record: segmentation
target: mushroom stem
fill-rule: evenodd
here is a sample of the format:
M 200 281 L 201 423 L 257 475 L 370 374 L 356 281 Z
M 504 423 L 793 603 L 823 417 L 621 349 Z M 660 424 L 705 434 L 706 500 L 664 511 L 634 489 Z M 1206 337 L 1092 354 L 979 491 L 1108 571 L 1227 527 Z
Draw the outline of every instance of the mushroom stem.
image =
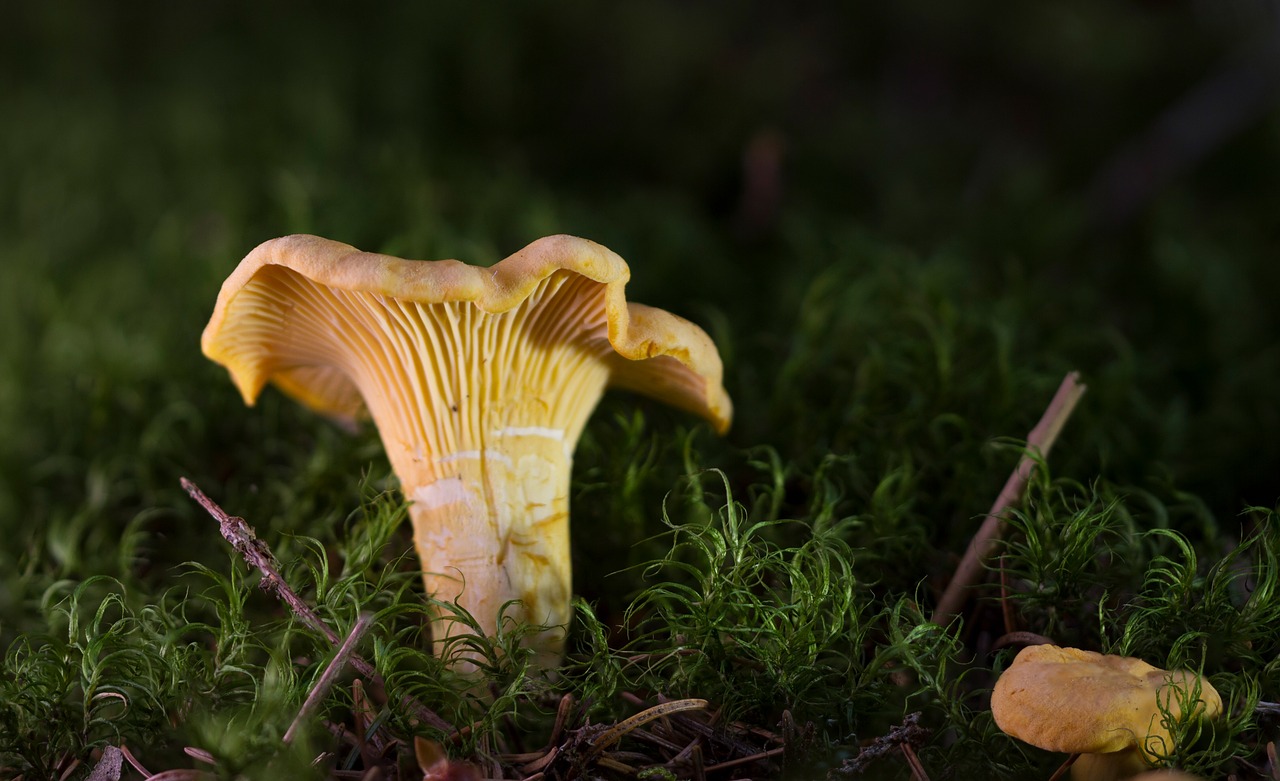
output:
M 442 602 L 454 602 L 469 612 L 485 636 L 496 636 L 500 615 L 519 622 L 550 627 L 537 642 L 538 664 L 550 665 L 559 657 L 570 612 L 571 582 L 568 500 L 571 461 L 567 444 L 556 428 L 512 427 L 503 431 L 501 451 L 493 448 L 447 454 L 435 459 L 439 477 L 417 485 L 405 485 L 417 550 L 422 563 L 426 591 Z M 438 610 L 434 641 L 438 655 L 451 654 L 444 645 L 451 636 L 472 634 L 472 630 L 447 609 Z M 516 600 L 520 605 L 503 607 Z
M 1119 751 L 1104 753 L 1082 753 L 1072 766 L 1070 778 L 1074 781 L 1123 781 L 1151 768 L 1144 760 L 1142 752 L 1136 745 Z

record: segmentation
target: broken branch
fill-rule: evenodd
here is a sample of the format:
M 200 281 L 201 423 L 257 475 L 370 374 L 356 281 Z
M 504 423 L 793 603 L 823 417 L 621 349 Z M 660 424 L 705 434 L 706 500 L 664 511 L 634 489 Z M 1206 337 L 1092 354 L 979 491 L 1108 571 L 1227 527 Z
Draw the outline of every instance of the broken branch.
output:
M 267 545 L 257 537 L 254 531 L 243 518 L 232 516 L 207 496 L 191 481 L 184 477 L 179 479 L 183 488 L 196 501 L 219 523 L 222 534 L 243 557 L 263 574 L 263 587 L 275 593 L 305 624 L 320 632 L 334 645 L 339 645 L 339 637 L 288 585 L 279 574 L 279 564 Z M 443 732 L 454 732 L 455 728 L 441 717 L 406 694 L 399 702 L 423 723 Z M 351 653 L 350 662 L 357 672 L 379 687 L 386 685 L 373 666 L 357 654 Z

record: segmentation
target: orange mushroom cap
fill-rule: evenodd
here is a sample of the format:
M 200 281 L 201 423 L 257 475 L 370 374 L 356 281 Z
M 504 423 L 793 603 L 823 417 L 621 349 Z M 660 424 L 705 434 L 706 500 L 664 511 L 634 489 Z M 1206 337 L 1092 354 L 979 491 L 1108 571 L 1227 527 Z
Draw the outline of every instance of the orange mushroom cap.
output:
M 1073 768 L 1073 777 L 1107 778 L 1097 769 L 1111 762 L 1129 759 L 1120 752 L 1138 751 L 1136 769 L 1173 751 L 1171 726 L 1161 709 L 1176 716 L 1197 710 L 1203 718 L 1214 718 L 1222 712 L 1222 698 L 1209 682 L 1188 671 L 1165 671 L 1138 659 L 1050 645 L 1025 647 L 997 682 L 990 703 L 996 723 L 1005 733 L 1037 747 L 1060 752 L 1098 755 Z

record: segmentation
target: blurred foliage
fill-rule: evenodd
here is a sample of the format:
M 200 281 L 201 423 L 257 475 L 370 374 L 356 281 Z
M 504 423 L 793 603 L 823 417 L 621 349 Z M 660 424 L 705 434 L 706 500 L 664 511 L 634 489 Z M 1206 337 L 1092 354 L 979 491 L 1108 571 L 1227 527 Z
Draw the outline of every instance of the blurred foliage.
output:
M 796 778 L 817 775 L 917 710 L 934 736 L 920 754 L 934 778 L 1047 776 L 1061 759 L 1001 736 L 982 694 L 1011 656 L 996 647 L 1006 606 L 1025 629 L 1071 643 L 1204 670 L 1234 706 L 1229 722 L 1176 757 L 1187 768 L 1246 774 L 1275 728 L 1253 705 L 1280 699 L 1274 634 L 1277 502 L 1280 497 L 1280 311 L 1272 304 L 1280 283 L 1280 112 L 1271 101 L 1247 108 L 1248 121 L 1186 160 L 1153 145 L 1172 107 L 1223 72 L 1276 45 L 1277 8 L 1260 0 L 1216 4 L 1052 0 L 1032 5 L 678 3 L 406 4 L 351 11 L 340 4 L 25 4 L 6 9 L 0 29 L 0 561 L 0 768 L 37 777 L 108 742 L 144 746 L 152 766 L 175 766 L 188 743 L 215 753 L 228 776 L 301 772 L 329 738 L 318 729 L 287 752 L 278 741 L 333 650 L 260 592 L 176 482 L 184 474 L 253 526 L 287 566 L 287 577 L 340 633 L 365 609 L 379 617 L 367 648 L 395 693 L 410 693 L 458 724 L 482 722 L 457 750 L 492 754 L 513 733 L 545 737 L 562 693 L 588 698 L 577 717 L 602 723 L 627 714 L 621 693 L 703 696 L 770 730 L 788 713 L 817 725 L 815 765 L 786 766 Z M 683 314 L 705 326 L 721 348 L 737 420 L 725 441 L 673 411 L 621 394 L 606 397 L 577 450 L 573 490 L 575 589 L 581 598 L 568 666 L 555 681 L 527 674 L 515 634 L 491 649 L 489 705 L 426 653 L 420 586 L 389 469 L 374 431 L 349 436 L 269 392 L 252 411 L 197 346 L 221 279 L 260 240 L 308 231 L 398 256 L 493 262 L 541 235 L 565 231 L 604 243 L 632 263 L 629 297 Z M 1081 369 L 1090 390 L 1016 516 L 1002 562 L 1005 586 L 983 590 L 960 628 L 943 633 L 925 617 L 1018 455 L 1018 446 L 1067 370 Z M 1147 162 L 1118 194 L 1108 176 L 1134 150 Z M 412 735 L 408 714 L 384 705 L 387 728 Z M 1174 129 L 1195 137 L 1209 120 L 1194 114 Z

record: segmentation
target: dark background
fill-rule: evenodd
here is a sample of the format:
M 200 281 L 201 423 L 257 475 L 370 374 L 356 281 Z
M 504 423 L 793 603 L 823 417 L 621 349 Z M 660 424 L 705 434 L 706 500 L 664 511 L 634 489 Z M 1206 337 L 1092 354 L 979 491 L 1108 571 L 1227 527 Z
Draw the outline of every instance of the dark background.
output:
M 974 430 L 980 436 L 1023 436 L 1064 371 L 1079 368 L 1093 388 L 1062 471 L 1136 484 L 1155 480 L 1199 496 L 1219 519 L 1280 497 L 1280 309 L 1275 305 L 1280 241 L 1280 15 L 1271 2 L 1072 2 L 1024 3 L 813 4 L 641 2 L 601 8 L 592 4 L 394 4 L 352 12 L 340 4 L 23 4 L 6 8 L 0 28 L 0 258 L 5 268 L 0 424 L 6 426 L 0 511 L 42 517 L 63 501 L 93 496 L 90 465 L 103 444 L 149 431 L 198 463 L 211 446 L 224 458 L 244 433 L 205 436 L 230 418 L 200 396 L 205 390 L 235 410 L 231 386 L 193 351 L 221 277 L 259 240 L 304 231 L 403 256 L 493 262 L 544 233 L 570 232 L 602 242 L 633 263 L 632 298 L 672 309 L 706 325 L 721 345 L 739 412 L 730 445 L 770 444 L 797 459 L 855 447 L 863 430 L 840 429 L 838 388 L 854 382 L 868 331 L 894 329 L 891 306 L 858 278 L 948 268 L 921 296 L 959 314 L 1012 311 L 1007 359 L 1037 379 L 998 390 L 984 378 L 999 356 L 966 355 L 971 397 L 999 399 Z M 814 306 L 844 310 L 862 300 L 876 322 L 827 331 Z M 183 461 L 131 472 L 132 483 L 172 485 Z M 809 419 L 779 401 L 787 394 L 815 394 Z M 812 301 L 825 278 L 846 298 Z M 153 498 L 141 487 L 125 505 L 140 511 Z M 789 374 L 800 360 L 814 362 L 799 380 Z

